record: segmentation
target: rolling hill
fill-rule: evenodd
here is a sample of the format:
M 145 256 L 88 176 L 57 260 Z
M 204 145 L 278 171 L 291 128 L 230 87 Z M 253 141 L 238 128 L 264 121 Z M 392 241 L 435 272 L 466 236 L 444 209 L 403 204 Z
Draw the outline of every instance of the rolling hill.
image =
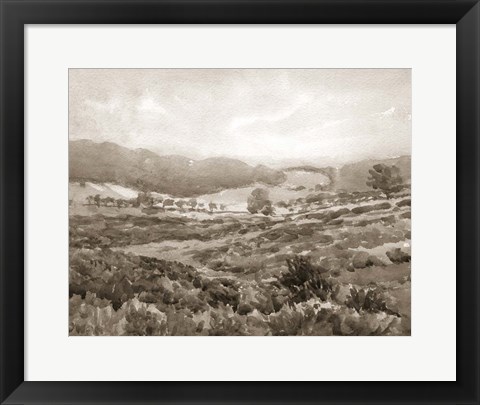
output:
M 225 189 L 245 186 L 258 182 L 272 185 L 276 185 L 285 181 L 285 173 L 261 165 L 253 167 L 239 160 L 226 158 L 212 158 L 195 161 L 186 157 L 176 155 L 160 156 L 146 149 L 138 149 L 132 150 L 110 142 L 98 143 L 88 140 L 69 141 L 69 177 L 71 181 L 88 181 L 100 183 L 112 183 L 134 188 L 139 190 L 154 191 L 184 197 L 194 196 L 207 193 L 212 193 Z
M 384 159 L 378 160 L 364 160 L 342 166 L 337 172 L 334 181 L 334 190 L 359 191 L 364 191 L 372 189 L 365 184 L 369 175 L 369 170 L 376 164 L 396 165 L 400 169 L 400 173 L 405 183 L 410 183 L 411 177 L 411 156 L 402 156 L 395 158 Z

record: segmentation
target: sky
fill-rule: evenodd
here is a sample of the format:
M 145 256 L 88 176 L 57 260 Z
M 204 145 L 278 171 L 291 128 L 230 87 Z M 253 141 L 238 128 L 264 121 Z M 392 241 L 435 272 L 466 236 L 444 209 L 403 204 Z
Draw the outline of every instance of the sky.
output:
M 238 158 L 252 164 L 308 163 L 329 164 L 372 158 L 394 157 L 411 153 L 411 69 L 69 69 L 69 139 L 90 139 L 96 142 L 111 141 L 130 148 L 147 148 L 161 155 L 177 154 L 196 159 L 218 156 Z

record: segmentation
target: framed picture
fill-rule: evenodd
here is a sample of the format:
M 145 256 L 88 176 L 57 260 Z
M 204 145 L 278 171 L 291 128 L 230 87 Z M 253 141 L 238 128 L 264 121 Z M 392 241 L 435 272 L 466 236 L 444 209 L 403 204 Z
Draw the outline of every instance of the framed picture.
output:
M 478 404 L 479 278 L 478 270 L 479 51 L 480 7 L 477 1 L 227 1 L 40 1 L 25 2 L 2 0 L 1 107 L 1 403 L 315 403 Z

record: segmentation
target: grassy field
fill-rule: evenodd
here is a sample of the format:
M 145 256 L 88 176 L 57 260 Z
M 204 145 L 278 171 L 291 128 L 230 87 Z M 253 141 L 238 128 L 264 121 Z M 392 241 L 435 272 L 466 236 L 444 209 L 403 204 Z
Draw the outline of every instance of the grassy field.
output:
M 178 211 L 158 210 L 154 212 L 108 207 L 91 207 L 79 216 L 73 209 L 70 218 L 70 335 L 410 335 L 410 192 L 405 190 L 388 199 L 376 192 L 337 193 L 329 192 L 306 193 L 301 194 L 286 207 L 276 207 L 275 215 L 189 210 Z

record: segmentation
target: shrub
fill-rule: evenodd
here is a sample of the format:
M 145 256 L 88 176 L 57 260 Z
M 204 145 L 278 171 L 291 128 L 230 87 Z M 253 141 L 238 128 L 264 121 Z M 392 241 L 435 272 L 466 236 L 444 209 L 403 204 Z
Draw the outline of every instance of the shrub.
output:
M 308 203 L 315 203 L 313 202 L 319 203 L 323 202 L 325 200 L 331 199 L 332 197 L 332 195 L 328 193 L 324 193 L 320 192 L 320 193 L 311 194 L 307 195 L 306 199 L 304 200 Z
M 354 268 L 364 268 L 372 266 L 380 266 L 384 265 L 384 263 L 374 255 L 371 255 L 367 252 L 359 252 L 354 255 L 352 260 L 352 264 Z
M 168 198 L 164 200 L 163 201 L 163 207 L 167 207 L 175 205 L 174 204 L 174 200 L 172 199 L 168 199 Z
M 396 204 L 399 207 L 407 206 L 411 206 L 411 199 L 405 199 L 401 201 Z
M 210 306 L 214 308 L 218 308 L 219 304 L 228 305 L 234 309 L 232 310 L 236 310 L 239 304 L 240 299 L 240 295 L 234 283 L 226 279 L 214 279 L 208 281 L 204 280 L 202 288 L 207 294 L 207 301 Z
M 247 208 L 250 213 L 254 214 L 260 212 L 267 216 L 269 215 L 273 215 L 274 211 L 272 203 L 269 199 L 269 193 L 267 189 L 257 188 L 252 191 L 252 192 L 247 201 Z
M 333 330 L 333 335 L 350 336 L 368 336 L 391 335 L 402 335 L 409 334 L 409 330 L 402 326 L 402 318 L 395 315 L 389 315 L 383 312 L 376 313 L 368 312 L 363 312 L 360 317 L 358 312 L 351 308 L 344 307 L 337 310 L 330 318 Z
M 274 316 L 271 316 L 269 320 L 269 328 L 272 335 L 277 336 L 286 336 L 299 335 L 301 329 L 303 318 L 301 313 L 297 311 L 293 311 L 285 308 Z
M 391 204 L 387 202 L 382 203 L 373 205 L 366 205 L 353 208 L 352 211 L 353 213 L 358 214 L 367 213 L 376 210 L 383 210 L 391 208 Z
M 317 297 L 325 302 L 332 290 L 332 284 L 325 279 L 321 277 L 321 273 L 327 272 L 327 270 L 320 266 L 316 266 L 312 264 L 309 258 L 300 256 L 295 256 L 290 259 L 286 259 L 288 270 L 282 274 L 278 279 L 279 283 L 290 290 L 290 302 L 299 302 L 306 301 L 313 297 Z
M 125 328 L 125 335 L 136 336 L 144 336 L 165 335 L 167 331 L 167 327 L 166 322 L 158 311 L 154 311 L 147 309 L 145 305 L 142 305 L 137 308 L 134 302 L 129 302 L 125 308 L 126 315 L 125 316 L 126 323 Z
M 245 315 L 252 312 L 254 308 L 249 304 L 247 303 L 243 303 L 238 306 L 237 313 L 240 315 Z
M 397 264 L 411 261 L 411 255 L 402 251 L 400 248 L 396 248 L 386 252 L 387 257 L 393 262 L 391 263 L 397 263 Z
M 228 312 L 228 310 L 223 309 L 223 311 L 212 311 L 209 326 L 208 334 L 212 336 L 239 336 L 248 334 L 247 328 L 246 321 L 245 317 L 237 314 L 232 314 Z
M 150 193 L 147 193 L 142 192 L 138 193 L 135 206 L 138 207 L 141 205 L 143 205 L 147 207 L 151 207 L 154 203 L 154 200 Z
M 376 289 L 361 289 L 357 290 L 353 285 L 350 289 L 350 294 L 347 298 L 345 302 L 348 308 L 354 308 L 359 314 L 363 311 L 371 312 L 375 313 L 380 312 L 384 312 L 390 315 L 401 316 L 387 308 L 386 303 Z
M 181 209 L 186 205 L 189 203 L 183 200 L 177 200 L 175 203 L 176 206 Z
M 188 205 L 192 208 L 195 208 L 197 205 L 197 200 L 194 198 L 193 198 L 188 201 Z
M 350 211 L 348 208 L 341 208 L 341 209 L 334 211 L 330 211 L 328 214 L 328 218 L 331 220 L 335 219 L 339 217 L 347 214 L 351 212 Z

